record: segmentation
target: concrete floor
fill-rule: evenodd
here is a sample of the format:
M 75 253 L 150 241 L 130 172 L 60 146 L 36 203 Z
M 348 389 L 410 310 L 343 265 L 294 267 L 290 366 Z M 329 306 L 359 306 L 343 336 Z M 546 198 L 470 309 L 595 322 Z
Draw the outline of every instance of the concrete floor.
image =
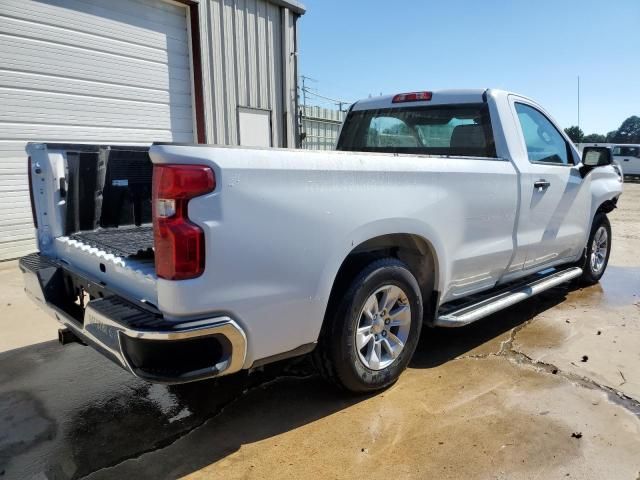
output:
M 261 372 L 177 387 L 156 386 L 135 379 L 88 348 L 73 345 L 61 348 L 54 339 L 58 326 L 25 299 L 15 263 L 0 266 L 0 406 L 0 477 L 4 478 L 274 478 L 382 478 L 507 478 L 512 479 L 547 478 L 640 479 L 640 216 L 640 185 L 628 184 L 619 209 L 610 215 L 615 239 L 609 268 L 600 285 L 580 290 L 561 287 L 463 329 L 426 331 L 411 366 L 395 386 L 377 395 L 356 398 L 337 392 L 315 376 L 305 360 L 270 366 Z

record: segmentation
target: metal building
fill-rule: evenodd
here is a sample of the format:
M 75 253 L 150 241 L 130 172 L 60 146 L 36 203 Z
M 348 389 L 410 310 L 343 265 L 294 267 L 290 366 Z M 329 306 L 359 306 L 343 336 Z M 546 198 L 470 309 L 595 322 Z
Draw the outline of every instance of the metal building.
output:
M 300 109 L 300 127 L 302 139 L 302 148 L 312 150 L 333 150 L 336 145 L 342 124 L 346 116 L 346 112 L 314 106 L 302 106 Z
M 35 246 L 28 190 L 25 147 L 27 141 L 106 143 L 149 143 L 155 141 L 171 141 L 283 147 L 295 147 L 297 138 L 296 105 L 296 21 L 305 8 L 295 0 L 51 0 L 0 0 L 0 260 L 14 258 L 34 250 Z

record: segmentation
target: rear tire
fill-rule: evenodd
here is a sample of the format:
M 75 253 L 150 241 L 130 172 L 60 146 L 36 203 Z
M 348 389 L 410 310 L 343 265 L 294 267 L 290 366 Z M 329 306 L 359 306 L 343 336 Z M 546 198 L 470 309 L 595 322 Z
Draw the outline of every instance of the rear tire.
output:
M 404 263 L 394 258 L 386 258 L 373 262 L 364 268 L 352 281 L 331 315 L 330 311 L 314 355 L 315 362 L 322 376 L 345 389 L 354 392 L 370 392 L 386 388 L 395 382 L 408 365 L 417 346 L 422 326 L 423 307 L 419 284 Z
M 610 223 L 607 217 L 604 213 L 597 213 L 594 219 L 588 242 L 586 248 L 585 256 L 580 266 L 583 270 L 583 273 L 579 280 L 581 284 L 586 286 L 594 284 L 598 282 L 604 273 L 608 264 L 611 248 L 611 230 Z

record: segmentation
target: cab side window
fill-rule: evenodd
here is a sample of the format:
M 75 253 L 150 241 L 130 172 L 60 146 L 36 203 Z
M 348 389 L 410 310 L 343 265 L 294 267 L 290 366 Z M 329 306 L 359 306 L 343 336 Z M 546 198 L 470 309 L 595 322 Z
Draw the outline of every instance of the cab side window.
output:
M 541 113 L 533 107 L 520 103 L 516 103 L 515 106 L 517 114 L 523 133 L 528 155 L 529 161 L 533 163 L 546 163 L 564 165 L 572 165 L 573 163 L 570 158 L 568 145 L 564 138 L 550 121 Z

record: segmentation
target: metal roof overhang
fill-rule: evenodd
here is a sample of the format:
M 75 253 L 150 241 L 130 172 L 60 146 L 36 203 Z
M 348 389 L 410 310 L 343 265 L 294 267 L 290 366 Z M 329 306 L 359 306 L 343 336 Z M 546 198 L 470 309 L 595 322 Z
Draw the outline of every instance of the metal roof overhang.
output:
M 303 15 L 306 11 L 306 7 L 302 3 L 295 0 L 268 0 L 269 2 L 289 9 L 294 13 L 299 15 Z

